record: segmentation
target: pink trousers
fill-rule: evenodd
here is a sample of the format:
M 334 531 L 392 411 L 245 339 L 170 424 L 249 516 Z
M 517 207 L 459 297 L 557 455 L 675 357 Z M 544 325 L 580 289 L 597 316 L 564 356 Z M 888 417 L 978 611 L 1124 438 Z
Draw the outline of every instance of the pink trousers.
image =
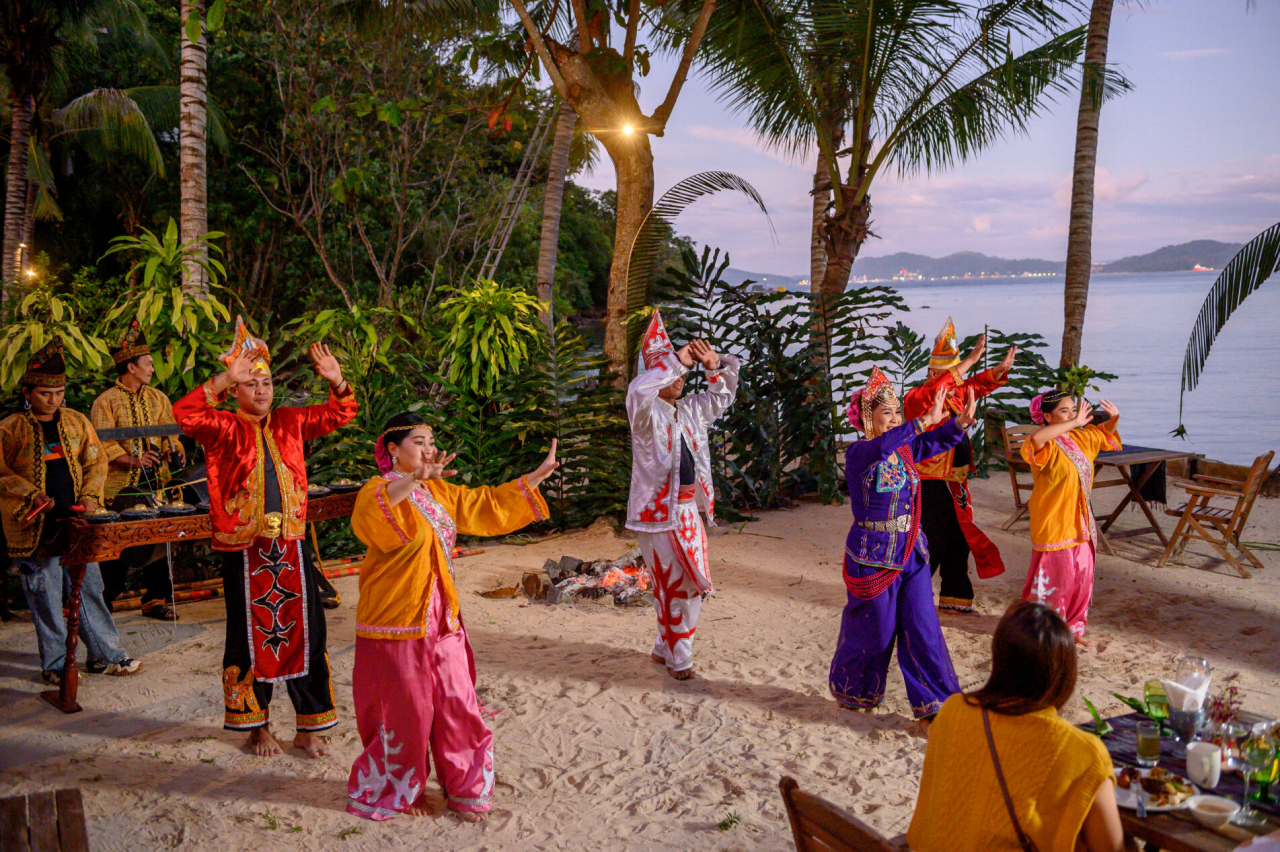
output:
M 1087 542 L 1067 549 L 1047 552 L 1034 551 L 1022 595 L 1024 599 L 1041 603 L 1052 608 L 1062 616 L 1075 636 L 1084 636 L 1089 608 L 1092 600 L 1095 556 L 1092 543 Z
M 482 718 L 475 688 L 474 660 L 464 625 L 454 632 L 446 633 L 442 595 L 437 592 L 431 595 L 425 638 L 409 640 L 356 638 L 353 685 L 357 725 L 364 749 L 352 766 L 348 787 L 348 813 L 376 820 L 390 819 L 408 808 L 422 795 L 430 768 L 430 757 L 434 755 L 437 777 L 450 807 L 460 811 L 489 812 L 494 784 L 493 734 Z

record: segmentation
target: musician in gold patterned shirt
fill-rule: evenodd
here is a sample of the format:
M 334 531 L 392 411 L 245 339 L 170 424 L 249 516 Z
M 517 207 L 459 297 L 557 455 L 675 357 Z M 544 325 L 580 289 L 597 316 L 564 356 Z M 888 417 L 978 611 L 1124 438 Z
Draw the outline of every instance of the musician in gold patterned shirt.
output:
M 129 325 L 117 346 L 110 351 L 118 375 L 115 385 L 98 397 L 91 408 L 90 419 L 96 430 L 173 424 L 177 432 L 170 399 L 162 392 L 149 386 L 156 371 L 147 338 L 135 318 Z M 182 463 L 185 453 L 176 436 L 139 437 L 123 440 L 103 440 L 102 446 L 108 465 L 104 494 L 108 506 L 128 508 L 138 502 L 148 502 L 140 495 L 152 495 L 170 479 L 170 463 Z M 151 546 L 126 549 L 119 559 L 101 562 L 105 589 L 104 596 L 109 605 L 123 591 L 131 568 L 142 567 L 144 583 L 142 614 L 162 620 L 176 620 L 171 579 L 165 561 L 150 559 L 155 549 Z

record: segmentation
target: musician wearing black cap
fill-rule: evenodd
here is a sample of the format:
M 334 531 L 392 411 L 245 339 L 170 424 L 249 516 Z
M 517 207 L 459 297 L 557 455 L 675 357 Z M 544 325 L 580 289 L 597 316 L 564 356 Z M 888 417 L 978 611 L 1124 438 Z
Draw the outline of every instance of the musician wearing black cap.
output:
M 170 400 L 164 393 L 149 386 L 156 371 L 146 335 L 135 318 L 129 325 L 117 346 L 110 351 L 117 374 L 115 385 L 98 397 L 91 408 L 90 420 L 98 431 L 135 427 L 171 425 L 177 430 Z M 129 508 L 136 502 L 150 502 L 151 498 L 170 478 L 169 463 L 180 464 L 184 457 L 182 445 L 175 436 L 139 437 L 120 440 L 102 440 L 102 448 L 108 465 L 104 493 L 108 505 L 114 508 Z M 171 579 L 165 562 L 156 559 L 144 567 L 143 615 L 162 620 L 176 620 Z M 127 549 L 119 559 L 103 562 L 101 566 L 105 587 L 104 598 L 109 604 L 124 590 L 130 568 L 143 567 L 153 552 L 153 547 Z
M 23 589 L 35 624 L 44 680 L 56 684 L 64 667 L 67 635 L 63 612 L 63 596 L 69 579 L 60 559 L 65 545 L 61 521 L 76 511 L 93 511 L 101 505 L 106 463 L 94 429 L 84 414 L 63 407 L 66 378 L 61 341 L 56 339 L 31 358 L 22 379 L 23 410 L 0 421 L 0 513 L 10 556 L 19 568 Z M 102 594 L 102 580 L 97 563 L 87 564 L 81 594 L 80 629 L 88 647 L 87 672 L 126 676 L 138 671 L 142 663 L 127 656 Z

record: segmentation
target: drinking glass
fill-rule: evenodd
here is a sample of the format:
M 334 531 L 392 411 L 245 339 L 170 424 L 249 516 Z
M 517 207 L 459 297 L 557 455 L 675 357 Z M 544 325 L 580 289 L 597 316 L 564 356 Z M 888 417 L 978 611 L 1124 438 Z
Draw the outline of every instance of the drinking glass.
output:
M 1146 682 L 1144 686 L 1144 700 L 1146 704 L 1148 717 L 1160 724 L 1169 717 L 1169 707 L 1167 695 L 1162 683 L 1157 678 Z
M 1240 742 L 1239 755 L 1244 765 L 1241 770 L 1245 780 L 1245 789 L 1240 812 L 1231 821 L 1241 826 L 1254 827 L 1263 825 L 1266 817 L 1250 805 L 1250 788 L 1254 773 L 1269 769 L 1276 757 L 1277 749 L 1277 740 L 1267 733 L 1253 733 Z
M 1137 736 L 1135 760 L 1136 764 L 1142 767 L 1153 767 L 1157 764 L 1160 754 L 1160 727 L 1156 722 L 1141 720 L 1136 725 Z
M 1190 681 L 1199 674 L 1205 681 L 1209 679 L 1211 671 L 1210 665 L 1207 660 L 1190 654 L 1179 659 L 1176 670 L 1176 681 L 1181 684 L 1189 686 L 1193 685 Z
M 1280 776 L 1280 755 L 1271 761 L 1270 765 L 1259 771 L 1252 773 L 1254 781 L 1258 783 L 1259 787 L 1252 796 L 1253 800 L 1266 804 L 1272 804 L 1276 803 L 1276 797 L 1271 791 L 1271 786 Z

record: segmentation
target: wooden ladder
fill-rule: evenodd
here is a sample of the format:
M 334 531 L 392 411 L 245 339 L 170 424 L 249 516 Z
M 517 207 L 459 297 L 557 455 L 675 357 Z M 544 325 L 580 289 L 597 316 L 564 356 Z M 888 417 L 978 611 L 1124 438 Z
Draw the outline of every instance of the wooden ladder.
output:
M 559 107 L 541 115 L 531 136 L 523 158 L 500 214 L 484 260 L 478 274 L 478 278 L 487 279 L 493 278 L 514 228 L 527 195 L 531 178 L 545 145 L 549 129 L 554 125 L 559 112 Z

